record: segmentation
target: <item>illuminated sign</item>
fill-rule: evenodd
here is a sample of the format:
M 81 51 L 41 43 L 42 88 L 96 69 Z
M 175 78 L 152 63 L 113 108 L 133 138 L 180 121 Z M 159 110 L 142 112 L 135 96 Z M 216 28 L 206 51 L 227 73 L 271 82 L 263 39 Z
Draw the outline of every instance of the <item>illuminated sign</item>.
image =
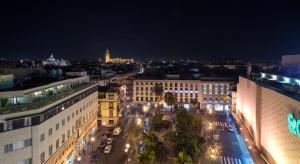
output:
M 295 117 L 294 114 L 289 114 L 288 117 L 288 127 L 290 132 L 296 135 L 298 135 L 299 139 L 300 137 L 300 118 L 298 121 Z

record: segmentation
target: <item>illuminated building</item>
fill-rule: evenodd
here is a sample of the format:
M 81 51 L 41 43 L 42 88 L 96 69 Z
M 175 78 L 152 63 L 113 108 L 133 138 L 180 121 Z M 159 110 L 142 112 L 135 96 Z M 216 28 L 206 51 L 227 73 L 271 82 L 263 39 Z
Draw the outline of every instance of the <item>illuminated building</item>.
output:
M 254 74 L 251 79 L 240 77 L 237 87 L 236 110 L 237 113 L 244 122 L 247 128 L 253 137 L 257 148 L 261 151 L 262 155 L 271 163 L 278 163 L 282 164 L 287 163 L 299 163 L 300 159 L 299 153 L 300 147 L 300 136 L 298 132 L 300 127 L 300 79 L 268 73 L 260 73 L 258 74 Z
M 42 60 L 43 65 L 47 65 L 60 66 L 66 66 L 70 65 L 67 63 L 69 62 L 63 59 L 59 60 L 60 59 L 55 59 L 53 54 L 51 54 L 49 58 L 43 61 Z
M 134 59 L 130 58 L 132 59 L 123 58 L 119 57 L 113 58 L 112 59 L 109 51 L 107 48 L 105 56 L 105 63 L 133 63 L 134 61 Z
M 178 75 L 168 75 L 164 78 L 158 77 L 147 77 L 143 76 L 135 78 L 133 84 L 133 101 L 137 103 L 150 102 L 158 102 L 160 101 L 153 91 L 154 86 L 157 83 L 162 85 L 164 90 L 162 98 L 166 92 L 170 92 L 174 94 L 177 98 L 177 102 L 186 108 L 189 108 L 192 99 L 197 99 L 198 102 L 201 108 L 205 108 L 223 111 L 224 110 L 229 110 L 231 104 L 229 96 L 231 94 L 230 89 L 231 79 L 226 78 L 210 77 L 202 77 L 191 79 L 187 79 L 183 78 Z
M 80 151 L 82 150 L 96 130 L 98 102 L 98 86 L 95 84 L 90 84 L 87 76 L 68 79 L 52 82 L 47 81 L 43 84 L 31 87 L 24 86 L 17 88 L 11 88 L 0 92 L 1 105 L 0 108 L 0 163 L 10 164 L 29 163 L 47 163 L 51 164 L 58 163 L 72 163 L 78 156 Z M 32 84 L 37 84 L 34 80 Z
M 99 126 L 104 126 L 109 127 L 117 125 L 119 117 L 120 108 L 118 107 L 120 106 L 119 91 L 109 86 L 100 86 L 98 90 L 98 95 L 99 93 L 98 99 L 99 97 L 98 104 L 99 102 L 98 120 Z

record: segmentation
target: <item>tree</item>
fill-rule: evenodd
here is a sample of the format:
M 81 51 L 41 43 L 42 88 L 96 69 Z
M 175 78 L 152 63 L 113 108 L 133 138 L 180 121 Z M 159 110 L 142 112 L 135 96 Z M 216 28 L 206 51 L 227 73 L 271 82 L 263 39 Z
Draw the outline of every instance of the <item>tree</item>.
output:
M 8 99 L 1 99 L 1 106 L 4 107 L 5 107 L 6 103 L 7 105 Z
M 161 97 L 164 91 L 163 89 L 163 85 L 160 83 L 155 83 L 153 90 L 155 94 L 155 95 L 159 97 L 159 100 L 161 100 Z
M 174 163 L 179 164 L 192 164 L 192 159 L 185 151 L 181 151 L 179 152 L 177 157 L 175 157 L 174 162 Z
M 162 129 L 167 129 L 171 127 L 171 122 L 170 122 L 166 120 L 162 120 L 163 116 L 163 114 L 159 113 L 155 115 L 154 115 L 151 122 L 151 130 L 158 131 L 160 131 Z
M 143 136 L 143 140 L 145 144 L 145 148 L 143 152 L 141 154 L 140 152 L 138 158 L 140 162 L 140 163 L 147 164 L 152 164 L 157 163 L 156 160 L 157 162 L 160 158 L 162 148 L 162 144 L 154 133 L 150 133 L 148 134 L 144 133 Z
M 171 106 L 171 111 L 173 106 L 173 105 L 177 103 L 177 100 L 176 96 L 172 93 L 171 92 L 167 92 L 164 97 L 164 99 L 167 105 Z

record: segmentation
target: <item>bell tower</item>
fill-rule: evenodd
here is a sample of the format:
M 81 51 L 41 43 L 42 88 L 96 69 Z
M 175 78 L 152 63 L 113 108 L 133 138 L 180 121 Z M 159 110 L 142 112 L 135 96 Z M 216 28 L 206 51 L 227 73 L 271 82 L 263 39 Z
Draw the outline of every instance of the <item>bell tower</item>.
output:
M 106 49 L 105 59 L 105 63 L 109 63 L 111 59 L 110 58 L 110 54 L 109 49 Z

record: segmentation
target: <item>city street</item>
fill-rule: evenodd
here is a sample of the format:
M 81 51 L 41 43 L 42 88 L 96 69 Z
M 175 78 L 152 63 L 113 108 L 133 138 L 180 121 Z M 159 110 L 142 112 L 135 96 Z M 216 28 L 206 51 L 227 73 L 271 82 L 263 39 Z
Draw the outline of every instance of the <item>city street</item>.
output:
M 212 113 L 207 115 L 208 119 L 204 125 L 204 126 L 208 127 L 211 122 L 211 128 L 206 132 L 208 141 L 208 145 L 216 142 L 220 144 L 222 149 L 222 152 L 220 157 L 219 160 L 213 162 L 213 163 L 232 164 L 249 164 L 254 163 L 247 147 L 241 135 L 237 130 L 234 122 L 231 115 L 229 113 L 228 115 L 224 112 L 214 112 Z M 232 127 L 232 131 L 228 130 L 228 125 Z
M 111 152 L 107 154 L 106 154 L 102 152 L 98 161 L 94 162 L 90 162 L 90 158 L 92 153 L 92 148 L 91 150 L 92 145 L 90 143 L 85 149 L 85 154 L 82 154 L 82 158 L 79 163 L 78 161 L 77 163 L 84 164 L 92 164 L 90 163 L 99 164 L 121 164 L 126 162 L 127 158 L 127 154 L 124 150 L 125 146 L 124 135 L 125 134 L 127 130 L 134 122 L 134 116 L 130 115 L 125 118 L 122 121 L 120 126 L 122 130 L 121 134 L 117 136 L 113 136 L 113 140 Z M 106 139 L 100 137 L 96 137 L 96 141 L 97 142 L 93 143 L 93 148 L 95 152 L 96 147 L 103 141 Z M 99 133 L 103 133 L 106 129 L 102 129 L 96 136 L 98 136 Z

